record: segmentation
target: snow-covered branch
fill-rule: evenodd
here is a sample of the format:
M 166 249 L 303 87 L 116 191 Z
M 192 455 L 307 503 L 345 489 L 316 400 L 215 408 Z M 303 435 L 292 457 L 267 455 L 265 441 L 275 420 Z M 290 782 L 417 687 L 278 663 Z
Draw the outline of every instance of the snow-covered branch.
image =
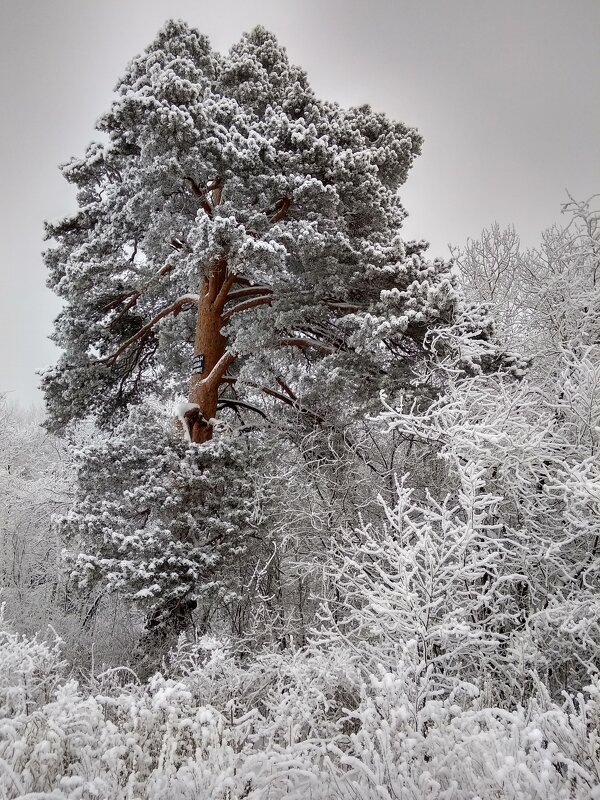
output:
M 148 335 L 151 331 L 161 320 L 170 315 L 176 315 L 187 305 L 197 305 L 200 299 L 198 295 L 190 293 L 179 297 L 170 305 L 163 309 L 156 315 L 138 331 L 124 342 L 118 349 L 108 356 L 99 359 L 94 363 L 99 363 L 114 364 L 120 355 L 136 342 Z
M 296 347 L 302 349 L 315 349 L 327 354 L 334 354 L 339 351 L 335 348 L 315 340 L 303 337 L 292 337 L 279 340 L 278 345 L 284 347 Z
M 227 311 L 221 316 L 224 322 L 228 321 L 235 314 L 263 305 L 271 304 L 273 299 L 271 295 L 267 295 L 247 300 L 238 304 Z

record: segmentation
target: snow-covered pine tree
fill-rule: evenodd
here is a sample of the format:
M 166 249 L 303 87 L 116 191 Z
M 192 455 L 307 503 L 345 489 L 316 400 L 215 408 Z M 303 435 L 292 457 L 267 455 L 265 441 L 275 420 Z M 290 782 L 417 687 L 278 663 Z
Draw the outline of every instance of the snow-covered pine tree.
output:
M 168 22 L 144 54 L 130 62 L 112 108 L 97 124 L 109 141 L 90 146 L 85 156 L 65 164 L 63 174 L 78 190 L 79 211 L 46 231 L 59 244 L 46 254 L 51 286 L 67 303 L 57 322 L 54 338 L 65 354 L 43 379 L 53 426 L 92 414 L 103 424 L 114 425 L 119 412 L 153 392 L 166 397 L 185 392 L 197 407 L 186 415 L 194 442 L 209 440 L 221 397 L 233 402 L 249 388 L 295 405 L 300 390 L 327 415 L 332 386 L 343 387 L 345 395 L 374 396 L 381 385 L 406 384 L 428 328 L 454 321 L 459 303 L 447 262 L 423 260 L 424 243 L 403 243 L 399 231 L 405 214 L 397 192 L 421 146 L 421 136 L 414 130 L 363 107 L 347 110 L 315 98 L 302 71 L 290 65 L 284 51 L 269 32 L 257 27 L 224 57 L 211 50 L 207 40 L 182 22 Z M 308 386 L 294 386 L 309 374 Z
M 44 378 L 50 425 L 55 430 L 89 416 L 117 437 L 92 443 L 81 458 L 79 489 L 74 509 L 62 525 L 74 548 L 82 551 L 73 571 L 81 584 L 100 581 L 144 603 L 152 619 L 182 619 L 204 593 L 201 583 L 230 587 L 232 559 L 239 558 L 240 540 L 254 531 L 239 502 L 253 496 L 261 469 L 247 469 L 248 450 L 261 451 L 260 434 L 229 433 L 227 446 L 239 453 L 221 461 L 192 447 L 211 443 L 217 418 L 236 413 L 248 422 L 277 402 L 293 410 L 292 425 L 326 425 L 349 421 L 377 407 L 381 388 L 391 397 L 421 379 L 421 392 L 430 390 L 427 335 L 436 330 L 438 342 L 453 342 L 465 329 L 480 340 L 490 339 L 489 323 L 466 312 L 446 262 L 424 260 L 425 243 L 404 243 L 399 232 L 405 213 L 397 194 L 422 143 L 416 131 L 363 107 L 346 110 L 316 98 L 301 70 L 292 66 L 272 35 L 260 27 L 243 37 L 225 58 L 212 51 L 207 40 L 182 22 L 168 22 L 145 52 L 131 62 L 117 88 L 118 97 L 98 124 L 106 139 L 63 167 L 64 176 L 77 187 L 78 212 L 46 230 L 58 245 L 46 252 L 51 287 L 66 301 L 53 335 L 64 354 Z M 166 433 L 158 407 L 187 395 L 187 403 L 179 403 L 179 440 Z M 191 459 L 204 476 L 197 491 L 180 490 L 181 470 L 173 461 Z M 215 498 L 209 498 L 211 485 L 228 487 L 218 499 L 220 523 L 230 532 L 214 547 Z M 472 350 L 479 364 L 500 358 L 492 346 Z

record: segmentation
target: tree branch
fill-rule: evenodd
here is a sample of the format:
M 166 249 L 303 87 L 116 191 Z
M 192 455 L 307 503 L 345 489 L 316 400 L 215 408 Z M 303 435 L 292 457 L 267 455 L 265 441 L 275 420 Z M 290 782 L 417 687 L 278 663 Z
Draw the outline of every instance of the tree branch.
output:
M 130 290 L 120 294 L 100 309 L 100 313 L 107 313 L 112 310 L 118 307 L 122 303 L 129 298 L 133 297 L 138 298 L 140 293 L 139 290 Z M 130 307 L 128 303 L 128 309 Z
M 221 379 L 223 383 L 237 384 L 236 383 L 256 389 L 271 397 L 278 400 L 302 413 L 312 416 L 317 422 L 324 422 L 323 417 L 316 413 L 302 406 L 297 400 L 290 397 L 266 386 L 246 381 L 239 381 L 236 377 L 227 376 Z
M 206 199 L 206 195 L 207 191 L 200 188 L 194 179 L 188 176 L 185 176 L 185 179 L 190 182 L 192 191 L 199 199 L 200 205 L 208 216 L 211 217 L 212 215 L 212 208 Z
M 229 293 L 227 298 L 227 302 L 257 295 L 261 295 L 272 294 L 272 290 L 271 287 L 264 285 L 258 285 L 256 286 L 252 286 Z M 239 282 L 238 276 L 235 276 L 235 282 Z
M 227 259 L 221 258 L 214 263 L 211 267 L 208 274 L 208 294 L 210 302 L 214 303 L 223 285 L 227 267 Z
M 270 208 L 264 212 L 269 216 L 269 223 L 274 224 L 284 218 L 287 214 L 291 204 L 291 199 L 287 197 L 284 197 L 279 200 Z
M 313 348 L 328 354 L 334 354 L 339 351 L 328 345 L 323 344 L 315 340 L 299 337 L 281 339 L 278 344 L 282 346 L 292 346 L 304 349 Z
M 295 394 L 283 379 L 277 375 L 276 380 L 286 394 L 293 400 L 297 400 L 297 396 Z
M 212 186 L 210 190 L 213 207 L 217 207 L 221 202 L 222 198 L 223 182 L 221 177 L 217 176 L 213 182 Z
M 234 399 L 224 398 L 219 400 L 218 405 L 221 408 L 225 407 L 238 408 L 243 408 L 255 412 L 265 419 L 269 419 L 262 409 L 261 409 L 254 405 L 245 401 Z
M 185 305 L 192 304 L 198 304 L 199 300 L 199 296 L 194 294 L 187 294 L 180 297 L 173 303 L 161 311 L 137 332 L 123 343 L 115 352 L 108 356 L 97 360 L 95 363 L 101 363 L 114 364 L 117 358 L 134 343 L 147 335 L 156 325 L 162 319 L 171 314 L 177 315 Z
M 271 303 L 273 298 L 270 295 L 265 297 L 260 297 L 248 300 L 238 304 L 223 314 L 222 317 L 223 322 L 225 322 L 231 318 L 234 314 L 257 307 L 257 306 Z
M 219 313 L 221 313 L 226 303 L 230 299 L 228 296 L 229 291 L 237 280 L 237 275 L 233 273 L 224 280 L 224 281 L 214 301 L 215 310 Z
M 210 387 L 220 382 L 228 368 L 237 358 L 237 354 L 226 352 L 214 366 L 207 376 L 197 383 L 196 387 L 203 386 Z
M 129 298 L 128 302 L 115 319 L 111 321 L 110 326 L 113 327 L 132 307 L 136 305 L 138 300 L 145 290 L 157 279 L 174 271 L 174 266 L 170 264 L 166 264 L 151 277 L 141 288 L 122 293 L 116 298 L 101 309 L 101 313 L 106 313 L 118 307 L 123 302 Z
M 201 188 L 193 178 L 185 175 L 185 179 L 190 182 L 192 191 L 199 199 L 200 205 L 208 216 L 212 217 L 213 208 L 207 199 L 207 195 L 211 192 L 211 199 L 215 207 L 220 204 L 222 191 L 222 180 L 219 175 L 209 184 L 205 188 Z

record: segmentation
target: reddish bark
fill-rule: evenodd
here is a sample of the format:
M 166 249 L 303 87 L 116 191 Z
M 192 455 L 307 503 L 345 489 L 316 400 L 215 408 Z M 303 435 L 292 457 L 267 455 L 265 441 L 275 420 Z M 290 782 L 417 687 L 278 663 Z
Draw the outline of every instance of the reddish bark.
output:
M 235 281 L 236 276 L 227 274 L 227 263 L 224 258 L 214 263 L 207 277 L 202 278 L 194 347 L 194 356 L 203 358 L 202 370 L 191 376 L 189 391 L 189 401 L 196 404 L 199 408 L 198 412 L 187 416 L 191 441 L 201 443 L 208 441 L 212 438 L 213 430 L 210 420 L 216 418 L 219 387 L 228 368 L 235 359 L 235 355 L 227 353 L 227 338 L 221 333 L 224 322 L 223 311 L 229 290 Z

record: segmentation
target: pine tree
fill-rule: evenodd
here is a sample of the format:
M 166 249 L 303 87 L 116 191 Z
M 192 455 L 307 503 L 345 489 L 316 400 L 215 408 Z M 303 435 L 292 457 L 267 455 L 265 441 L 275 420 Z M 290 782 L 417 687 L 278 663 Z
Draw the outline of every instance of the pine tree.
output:
M 302 70 L 292 66 L 273 36 L 260 27 L 243 37 L 225 58 L 212 51 L 206 38 L 180 22 L 168 22 L 145 52 L 129 64 L 110 111 L 97 124 L 108 141 L 91 145 L 83 158 L 70 161 L 62 172 L 78 189 L 78 212 L 46 230 L 57 243 L 46 255 L 51 287 L 66 301 L 53 335 L 64 354 L 44 378 L 50 426 L 57 430 L 92 415 L 100 429 L 116 432 L 114 442 L 106 444 L 101 436 L 81 458 L 79 497 L 63 531 L 83 551 L 74 570 L 81 584 L 96 579 L 146 604 L 152 617 L 181 619 L 201 595 L 209 564 L 216 570 L 231 564 L 247 522 L 237 500 L 252 497 L 261 468 L 244 469 L 245 453 L 262 449 L 256 425 L 277 402 L 293 411 L 288 428 L 343 425 L 378 408 L 381 389 L 392 399 L 400 388 L 424 394 L 437 388 L 427 364 L 439 346 L 452 347 L 465 332 L 486 343 L 492 336 L 490 323 L 464 305 L 447 262 L 424 260 L 425 242 L 404 242 L 399 233 L 405 213 L 397 193 L 422 145 L 417 131 L 364 107 L 347 109 L 316 99 Z M 208 445 L 217 426 L 240 415 L 244 431 L 227 433 L 233 453 L 219 463 L 213 451 L 190 451 L 187 445 Z M 173 458 L 192 459 L 206 479 L 197 490 L 171 490 Z M 463 367 L 476 371 L 495 362 L 516 366 L 490 346 L 464 350 Z M 230 531 L 216 556 L 211 522 L 216 506 L 209 487 L 224 479 L 227 490 L 218 502 L 222 522 Z M 187 396 L 178 406 L 179 445 L 166 433 L 157 406 Z M 181 522 L 181 515 L 209 515 L 201 522 Z M 147 548 L 159 559 L 148 567 Z M 126 448 L 136 449 L 131 464 Z
M 103 424 L 114 425 L 121 411 L 153 391 L 165 396 L 187 392 L 192 405 L 186 416 L 193 442 L 210 439 L 221 396 L 234 400 L 252 388 L 291 405 L 315 404 L 317 414 L 328 415 L 322 399 L 338 386 L 359 402 L 386 384 L 406 383 L 429 328 L 454 322 L 460 302 L 446 263 L 423 259 L 424 243 L 404 243 L 398 234 L 405 214 L 397 192 L 422 144 L 418 132 L 364 107 L 347 110 L 316 99 L 302 71 L 292 66 L 272 35 L 257 27 L 223 58 L 210 49 L 207 40 L 182 23 L 169 22 L 144 54 L 132 61 L 118 87 L 118 99 L 98 123 L 109 143 L 91 145 L 83 159 L 71 160 L 62 172 L 78 189 L 79 211 L 47 230 L 59 245 L 47 253 L 51 287 L 66 301 L 53 338 L 65 350 L 57 367 L 46 374 L 44 382 L 54 426 L 92 414 Z

